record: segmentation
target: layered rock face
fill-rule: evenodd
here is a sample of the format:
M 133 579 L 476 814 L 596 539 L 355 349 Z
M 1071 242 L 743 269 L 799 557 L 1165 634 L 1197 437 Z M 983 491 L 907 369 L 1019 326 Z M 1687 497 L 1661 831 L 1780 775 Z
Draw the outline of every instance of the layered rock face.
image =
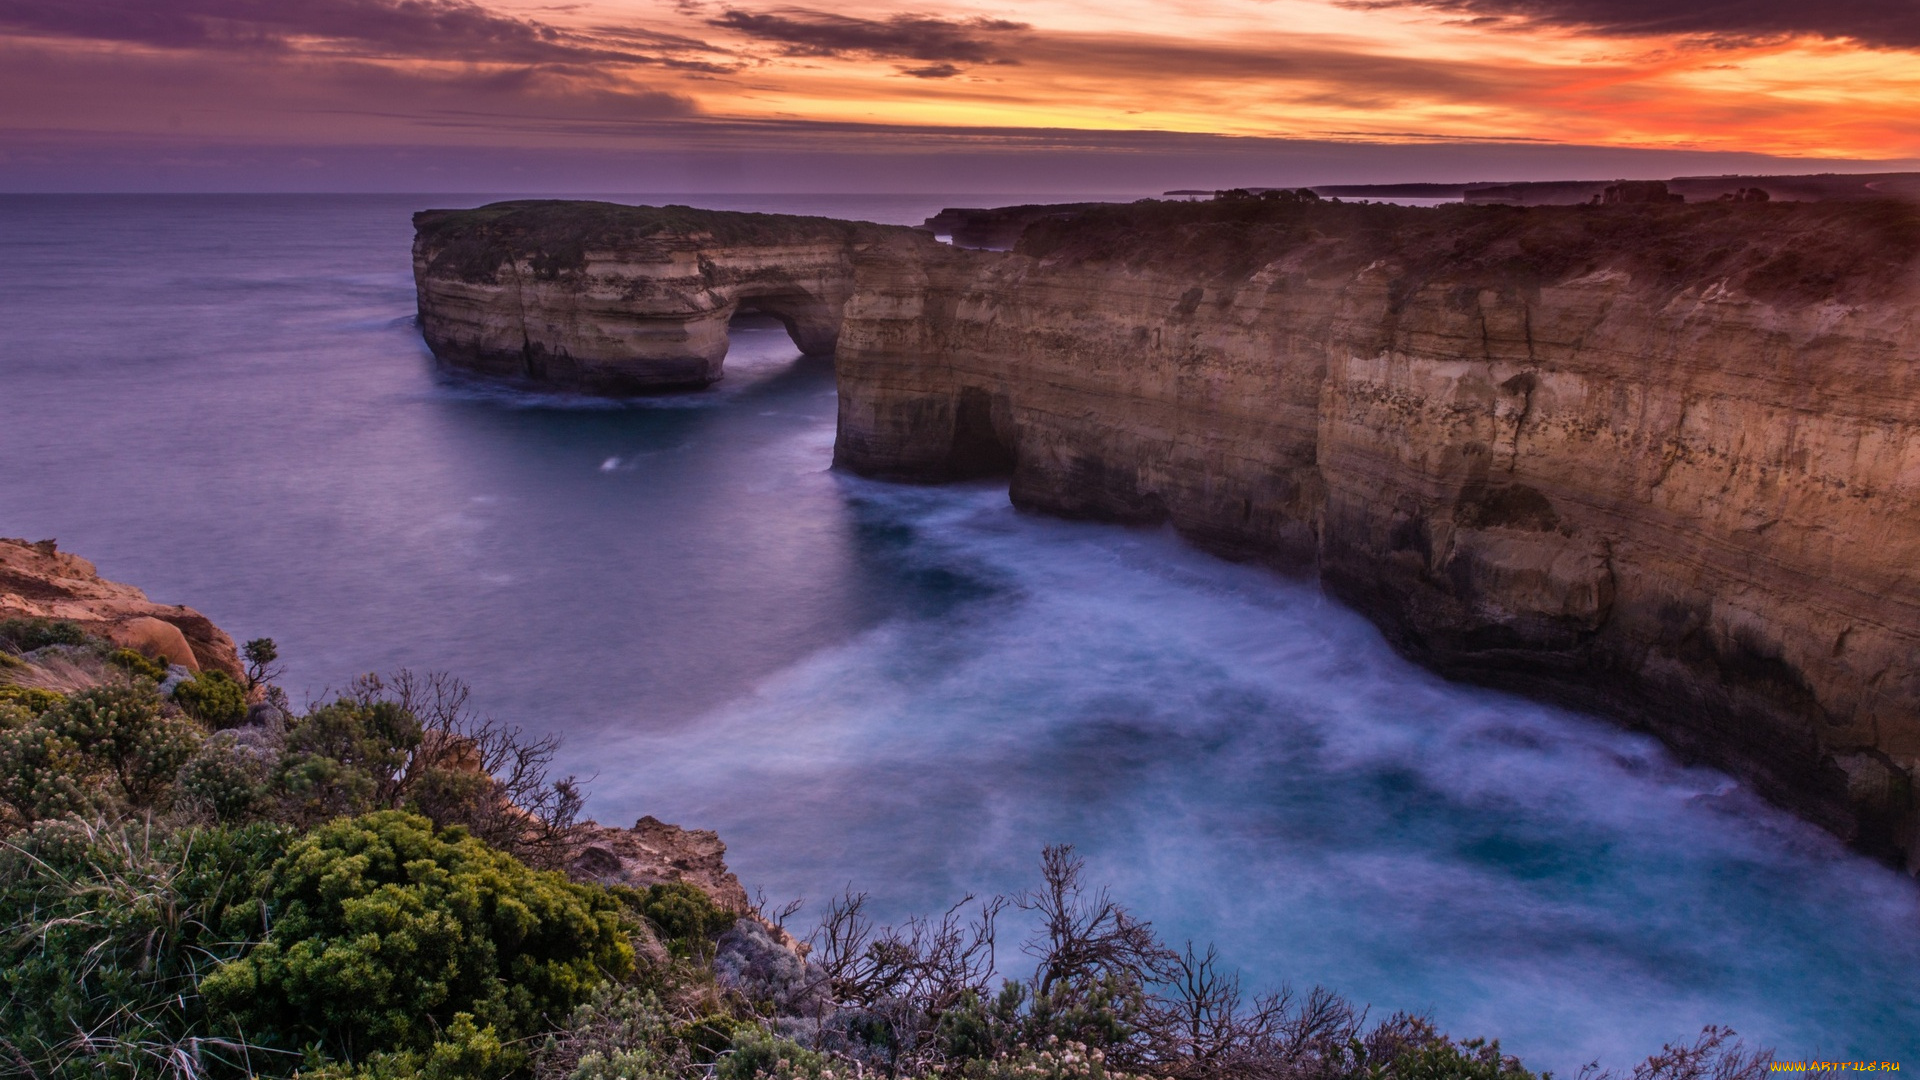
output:
M 120 645 L 197 670 L 218 669 L 240 679 L 245 677 L 233 640 L 205 616 L 188 607 L 154 603 L 137 587 L 100 578 L 93 564 L 77 556 L 59 551 L 55 542 L 0 538 L 0 618 L 42 618 L 71 621 Z
M 1170 523 L 1202 545 L 1307 572 L 1376 621 L 1404 652 L 1448 674 L 1511 687 L 1621 717 L 1755 781 L 1766 793 L 1882 856 L 1920 866 L 1912 792 L 1920 742 L 1920 270 L 1920 217 L 1903 205 L 1716 206 L 1417 210 L 1374 206 L 1119 208 L 1031 227 L 1016 254 L 998 255 L 896 243 L 862 258 L 838 356 L 841 402 L 837 463 L 868 475 L 924 480 L 1011 469 L 1013 501 L 1036 510 L 1111 520 Z
M 416 215 L 415 270 L 421 330 L 437 359 L 448 368 L 590 393 L 619 394 L 708 385 L 720 378 L 727 345 L 726 323 L 738 310 L 761 311 L 780 319 L 806 354 L 832 353 L 852 280 L 851 255 L 874 227 L 825 219 L 576 203 L 505 203 L 471 211 L 427 211 Z
M 1898 202 L 1415 208 L 1245 202 L 1088 208 L 1034 220 L 1012 253 L 957 250 L 906 230 L 868 230 L 843 248 L 853 276 L 836 351 L 841 404 L 835 464 L 866 475 L 924 481 L 1008 472 L 1016 504 L 1048 513 L 1173 526 L 1207 548 L 1309 574 L 1377 622 L 1402 651 L 1443 672 L 1605 712 L 1656 732 L 1686 754 L 1730 768 L 1776 799 L 1883 857 L 1920 867 L 1913 781 L 1920 760 L 1920 448 L 1920 210 Z

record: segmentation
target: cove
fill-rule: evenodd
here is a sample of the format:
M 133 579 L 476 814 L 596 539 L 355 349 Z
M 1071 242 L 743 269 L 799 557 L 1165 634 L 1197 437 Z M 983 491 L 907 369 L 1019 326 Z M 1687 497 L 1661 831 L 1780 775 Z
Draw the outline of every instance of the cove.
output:
M 446 197 L 342 199 L 11 199 L 0 202 L 0 303 L 14 332 L 0 354 L 0 500 L 9 533 L 52 537 L 163 600 L 192 603 L 237 635 L 279 638 L 295 696 L 397 665 L 457 672 L 495 715 L 567 735 L 567 768 L 593 778 L 593 814 L 621 824 L 643 813 L 723 833 L 740 876 L 775 899 L 806 896 L 810 913 L 851 882 L 891 918 L 1029 882 L 1041 843 L 1079 844 L 1092 871 L 1173 939 L 1216 940 L 1253 984 L 1322 982 L 1381 1011 L 1428 1010 L 1455 1033 L 1485 1032 L 1537 1065 L 1570 1072 L 1597 1055 L 1621 1066 L 1715 1021 L 1793 1057 L 1910 1057 L 1920 1014 L 1912 884 L 1754 798 L 1722 774 L 1680 767 L 1653 742 L 1592 718 L 1446 682 L 1398 660 L 1366 622 L 1298 582 L 1202 556 L 1161 531 L 1065 523 L 1014 512 L 1001 485 L 898 487 L 829 471 L 835 402 L 830 364 L 801 358 L 777 323 L 736 326 L 725 379 L 708 392 L 605 404 L 437 380 L 411 323 L 407 215 Z M 753 209 L 858 212 L 770 201 Z

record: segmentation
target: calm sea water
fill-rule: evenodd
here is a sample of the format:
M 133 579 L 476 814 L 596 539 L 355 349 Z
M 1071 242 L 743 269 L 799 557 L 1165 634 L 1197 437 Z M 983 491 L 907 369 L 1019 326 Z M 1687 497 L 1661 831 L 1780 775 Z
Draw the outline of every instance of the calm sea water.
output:
M 0 198 L 0 218 L 0 534 L 52 537 L 162 600 L 193 604 L 237 636 L 279 639 L 296 699 L 376 668 L 447 669 L 469 680 L 486 711 L 567 738 L 565 767 L 594 777 L 592 811 L 609 822 L 653 815 L 723 833 L 735 869 L 775 900 L 863 888 L 892 917 L 1027 884 L 1043 843 L 1076 843 L 1101 879 L 1174 939 L 1216 940 L 1254 985 L 1323 983 L 1386 1012 L 1428 1011 L 1455 1033 L 1490 1033 L 1537 1065 L 1569 1071 L 1596 1057 L 1621 1067 L 1707 1023 L 1728 1024 L 1785 1055 L 1920 1060 L 1920 909 L 1914 885 L 1760 803 L 1722 774 L 1679 766 L 1654 743 L 1599 721 L 1439 680 L 1395 658 L 1369 626 L 1305 585 L 1197 555 L 1166 534 L 1017 515 L 998 486 L 894 487 L 828 472 L 835 414 L 831 364 L 801 360 L 777 325 L 740 326 L 724 384 L 710 392 L 615 404 L 519 394 L 437 378 L 412 323 L 408 213 L 468 198 Z M 710 205 L 914 221 L 955 200 L 930 197 L 704 199 Z

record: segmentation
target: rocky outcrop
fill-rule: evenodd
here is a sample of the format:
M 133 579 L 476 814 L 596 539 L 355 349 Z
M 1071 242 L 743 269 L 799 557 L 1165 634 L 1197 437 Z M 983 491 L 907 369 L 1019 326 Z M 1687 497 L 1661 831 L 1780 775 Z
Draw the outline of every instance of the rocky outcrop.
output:
M 1750 779 L 1765 793 L 1882 856 L 1920 866 L 1913 782 L 1920 757 L 1920 457 L 1920 210 L 1893 202 L 1418 208 L 1248 201 L 1093 208 L 1033 219 L 1013 253 L 962 251 L 904 229 L 869 233 L 847 251 L 853 277 L 836 355 L 841 400 L 835 464 L 868 475 L 922 481 L 1006 472 L 1016 504 L 1043 512 L 1172 526 L 1212 550 L 1308 573 L 1377 622 L 1403 652 L 1443 672 L 1613 714 Z
M 55 542 L 0 538 L 0 618 L 43 618 L 70 621 L 117 644 L 196 670 L 214 668 L 241 679 L 244 675 L 233 640 L 206 617 L 188 607 L 153 603 L 136 587 L 100 578 L 91 562 L 58 550 Z
M 641 888 L 668 882 L 684 882 L 700 888 L 719 906 L 740 915 L 754 911 L 743 885 L 724 863 L 726 847 L 714 831 L 688 830 L 648 816 L 640 818 L 630 830 L 587 822 L 572 839 L 573 856 L 568 863 L 568 873 L 576 879 Z
M 734 966 L 741 969 L 766 967 L 771 953 L 793 958 L 804 957 L 808 947 L 760 911 L 724 860 L 726 846 L 714 831 L 685 829 L 645 815 L 627 830 L 587 821 L 578 826 L 569 841 L 568 875 L 576 880 L 643 889 L 654 884 L 683 883 L 698 887 L 719 907 L 742 917 L 743 924 L 721 942 L 721 952 L 735 951 Z M 759 948 L 755 942 L 764 942 L 772 948 Z
M 415 215 L 414 261 L 422 334 L 440 363 L 450 369 L 591 393 L 621 394 L 703 386 L 721 378 L 730 317 L 742 311 L 759 311 L 781 319 L 803 352 L 819 356 L 833 352 L 852 278 L 851 258 L 880 227 L 820 218 L 693 211 L 683 207 L 638 208 L 596 203 L 504 203 L 470 211 L 428 211 Z

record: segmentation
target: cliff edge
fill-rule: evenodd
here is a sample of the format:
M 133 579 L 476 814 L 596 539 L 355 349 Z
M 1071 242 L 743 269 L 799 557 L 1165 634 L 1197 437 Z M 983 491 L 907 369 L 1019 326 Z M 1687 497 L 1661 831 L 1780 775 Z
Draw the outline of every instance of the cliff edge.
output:
M 232 639 L 203 614 L 185 606 L 155 604 L 137 587 L 100 578 L 92 562 L 58 550 L 56 542 L 0 538 L 0 620 L 21 618 L 69 621 L 114 643 L 194 670 L 215 669 L 241 680 L 245 676 Z
M 1403 652 L 1445 673 L 1611 714 L 1749 779 L 1767 794 L 1881 857 L 1920 867 L 1913 778 L 1920 765 L 1920 498 L 1920 208 L 1901 202 L 1515 207 L 1248 202 L 1081 207 L 1034 220 L 1011 253 L 958 250 L 914 232 L 867 226 L 839 250 L 851 274 L 836 343 L 840 407 L 835 464 L 863 474 L 918 481 L 1007 473 L 1016 505 L 1048 513 L 1173 526 L 1209 549 L 1310 574 L 1374 620 Z M 682 238 L 717 268 L 730 256 L 715 224 L 689 226 Z M 439 300 L 422 284 L 423 326 Z

